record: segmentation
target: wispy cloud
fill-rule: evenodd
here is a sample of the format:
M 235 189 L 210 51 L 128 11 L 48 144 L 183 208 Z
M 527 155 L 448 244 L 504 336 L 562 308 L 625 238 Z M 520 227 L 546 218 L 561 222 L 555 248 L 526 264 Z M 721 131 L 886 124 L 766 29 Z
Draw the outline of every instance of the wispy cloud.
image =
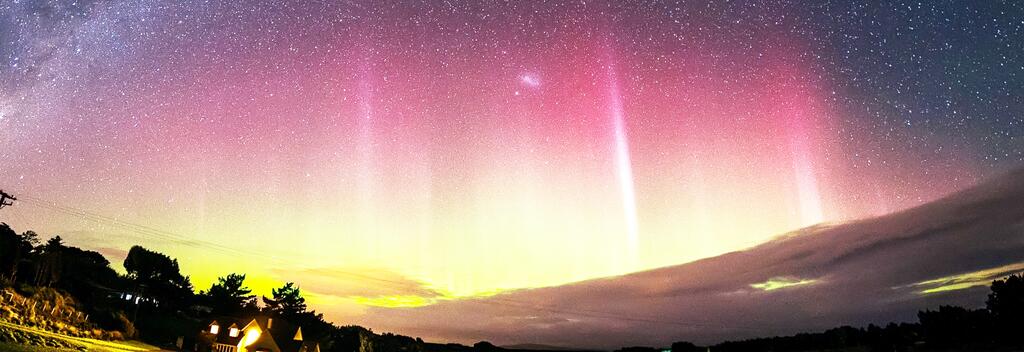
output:
M 925 294 L 938 293 L 948 291 L 960 290 L 978 286 L 988 286 L 992 281 L 1003 278 L 1016 273 L 1024 272 L 1024 262 L 993 268 L 929 280 L 916 283 L 910 286 L 923 289 L 919 292 Z
M 305 290 L 313 292 L 317 295 L 348 299 L 358 304 L 370 306 L 391 307 L 417 307 L 431 304 L 447 296 L 444 292 L 437 290 L 422 282 L 393 271 L 381 268 L 353 267 L 344 268 L 316 268 L 293 271 L 289 270 L 279 270 L 275 273 L 283 280 L 295 281 Z

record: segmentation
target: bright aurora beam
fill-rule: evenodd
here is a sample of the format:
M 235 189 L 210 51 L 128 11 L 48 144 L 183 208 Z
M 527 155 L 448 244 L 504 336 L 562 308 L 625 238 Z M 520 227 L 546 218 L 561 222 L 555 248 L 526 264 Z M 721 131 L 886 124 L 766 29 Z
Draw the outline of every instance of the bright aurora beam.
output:
M 614 155 L 616 174 L 622 201 L 622 208 L 626 228 L 624 269 L 634 269 L 638 266 L 639 250 L 639 225 L 633 172 L 626 126 L 624 108 L 615 65 L 610 59 L 607 68 L 611 116 L 613 124 L 614 140 Z
M 800 213 L 801 225 L 807 226 L 819 223 L 825 220 L 821 199 L 819 182 L 816 175 L 814 165 L 811 159 L 812 154 L 807 135 L 811 131 L 806 127 L 807 121 L 810 117 L 803 110 L 792 111 L 789 118 L 791 122 L 790 128 L 791 132 L 790 140 L 791 156 L 793 164 L 793 169 L 796 181 L 798 201 Z

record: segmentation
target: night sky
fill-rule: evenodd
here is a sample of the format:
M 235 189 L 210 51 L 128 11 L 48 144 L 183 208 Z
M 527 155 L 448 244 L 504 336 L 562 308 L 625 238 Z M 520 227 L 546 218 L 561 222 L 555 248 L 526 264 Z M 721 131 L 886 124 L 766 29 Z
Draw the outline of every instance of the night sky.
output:
M 199 289 L 225 273 L 246 272 L 259 294 L 285 281 L 298 281 L 316 307 L 341 324 L 373 307 L 422 306 L 444 299 L 551 285 L 681 263 L 751 246 L 800 227 L 880 215 L 925 203 L 1022 164 L 1024 152 L 1024 3 L 1011 1 L 845 2 L 779 1 L 665 2 L 643 1 L 379 1 L 53 1 L 11 0 L 0 3 L 0 188 L 19 196 L 19 204 L 0 213 L 0 221 L 105 253 L 117 266 L 131 245 L 140 244 L 178 258 Z

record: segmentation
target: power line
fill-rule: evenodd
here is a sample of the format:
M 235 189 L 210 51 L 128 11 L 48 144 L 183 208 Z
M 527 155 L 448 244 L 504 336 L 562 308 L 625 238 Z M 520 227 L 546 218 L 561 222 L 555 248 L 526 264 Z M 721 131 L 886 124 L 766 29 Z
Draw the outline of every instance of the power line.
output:
M 72 216 L 108 227 L 114 227 L 123 229 L 133 233 L 138 237 L 149 240 L 156 240 L 169 241 L 187 244 L 194 242 L 181 237 L 171 236 L 158 232 L 153 231 L 120 221 L 106 218 L 75 210 L 60 206 L 26 200 L 26 204 L 36 206 L 46 210 L 55 211 L 63 214 Z M 216 249 L 221 249 L 219 245 L 211 244 Z
M 223 245 L 213 242 L 189 238 L 183 235 L 121 220 L 114 218 L 101 215 L 73 207 L 60 205 L 56 203 L 33 197 L 25 196 L 25 203 L 53 211 L 55 211 L 106 226 L 121 228 L 129 231 L 145 239 L 166 241 L 189 245 L 204 245 L 206 248 L 232 254 L 251 255 L 260 255 L 264 258 L 271 257 L 264 254 L 259 254 L 249 253 L 236 248 Z

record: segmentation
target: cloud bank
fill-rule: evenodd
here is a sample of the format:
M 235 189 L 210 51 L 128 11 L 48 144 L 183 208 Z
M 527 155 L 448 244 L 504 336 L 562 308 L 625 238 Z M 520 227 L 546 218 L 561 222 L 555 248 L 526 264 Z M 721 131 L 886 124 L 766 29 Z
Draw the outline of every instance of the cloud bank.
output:
M 528 342 L 591 348 L 612 348 L 630 345 L 666 345 L 679 339 L 707 343 L 728 339 L 787 334 L 848 324 L 855 325 L 916 320 L 916 311 L 942 304 L 982 306 L 988 281 L 1020 270 L 1024 261 L 1024 170 L 1019 170 L 929 204 L 890 215 L 837 225 L 820 225 L 799 230 L 753 248 L 672 267 L 554 287 L 523 290 L 480 299 L 447 301 L 419 308 L 370 308 L 359 322 L 373 328 L 439 340 L 467 342 L 486 340 L 501 344 Z

